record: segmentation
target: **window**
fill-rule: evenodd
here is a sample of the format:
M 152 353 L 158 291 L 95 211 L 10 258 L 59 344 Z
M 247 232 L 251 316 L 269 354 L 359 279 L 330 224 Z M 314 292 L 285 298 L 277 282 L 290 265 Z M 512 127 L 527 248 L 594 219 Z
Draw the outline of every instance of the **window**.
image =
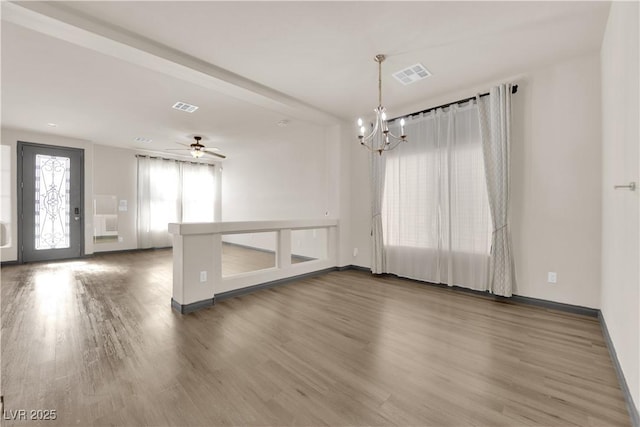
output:
M 206 164 L 195 164 L 163 159 L 138 156 L 138 232 L 139 248 L 172 246 L 171 236 L 168 232 L 168 224 L 172 222 L 210 222 L 214 221 L 215 191 L 216 185 L 215 181 L 214 166 Z
M 182 163 L 182 222 L 210 222 L 214 221 L 214 208 L 216 196 L 214 168 L 210 165 L 202 164 Z
M 440 110 L 409 121 L 406 126 L 408 141 L 395 150 L 385 153 L 384 188 L 381 211 L 387 270 L 392 273 L 428 281 L 474 287 L 485 280 L 491 239 L 491 222 L 485 178 L 483 157 L 477 108 L 474 103 L 461 107 L 455 106 L 446 111 Z

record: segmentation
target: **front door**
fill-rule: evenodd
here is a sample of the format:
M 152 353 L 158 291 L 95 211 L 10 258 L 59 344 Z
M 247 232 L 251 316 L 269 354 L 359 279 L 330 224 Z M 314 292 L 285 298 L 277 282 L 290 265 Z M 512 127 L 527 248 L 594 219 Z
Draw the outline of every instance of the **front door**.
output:
M 18 185 L 19 221 L 20 261 L 25 262 L 76 258 L 83 255 L 83 206 L 83 150 L 79 149 L 18 142 Z

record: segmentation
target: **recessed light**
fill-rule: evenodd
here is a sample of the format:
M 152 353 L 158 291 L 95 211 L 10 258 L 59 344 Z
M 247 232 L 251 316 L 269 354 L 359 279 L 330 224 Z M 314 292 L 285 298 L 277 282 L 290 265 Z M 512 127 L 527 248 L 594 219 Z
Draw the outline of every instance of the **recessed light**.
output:
M 134 141 L 144 143 L 151 143 L 152 141 L 152 139 L 143 137 L 136 137 L 134 140 Z
M 46 124 L 50 127 L 57 127 L 57 124 L 55 123 L 48 123 Z
M 183 102 L 177 102 L 171 107 L 173 108 L 182 111 L 190 113 L 192 113 L 198 109 L 200 107 Z

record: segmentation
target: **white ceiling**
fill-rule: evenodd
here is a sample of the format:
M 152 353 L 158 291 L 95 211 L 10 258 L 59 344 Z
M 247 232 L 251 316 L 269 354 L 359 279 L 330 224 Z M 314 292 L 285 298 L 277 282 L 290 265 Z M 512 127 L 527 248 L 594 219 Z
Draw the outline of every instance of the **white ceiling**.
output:
M 229 155 L 236 145 L 258 143 L 262 134 L 276 136 L 284 130 L 275 125 L 280 119 L 289 118 L 292 126 L 330 123 L 336 118 L 350 120 L 375 108 L 377 71 L 373 56 L 379 52 L 389 56 L 383 67 L 383 101 L 390 112 L 407 105 L 431 106 L 428 100 L 485 82 L 512 76 L 557 60 L 594 51 L 600 47 L 609 8 L 609 2 L 177 2 L 75 2 L 48 4 L 2 4 L 2 126 L 57 133 L 105 144 L 147 148 L 132 139 L 138 136 L 153 138 L 153 147 L 164 148 L 200 132 Z M 391 73 L 418 62 L 426 66 L 434 76 L 406 87 L 396 82 Z M 191 115 L 168 108 L 178 100 L 198 105 L 200 109 Z M 59 123 L 57 128 L 47 128 L 47 122 Z

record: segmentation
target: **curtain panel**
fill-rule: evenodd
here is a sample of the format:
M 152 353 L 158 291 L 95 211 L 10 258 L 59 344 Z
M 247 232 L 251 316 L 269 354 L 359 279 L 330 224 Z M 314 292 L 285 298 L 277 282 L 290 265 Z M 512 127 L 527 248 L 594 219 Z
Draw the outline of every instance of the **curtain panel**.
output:
M 215 191 L 215 181 L 214 166 L 203 164 L 194 164 L 163 159 L 138 156 L 138 170 L 137 231 L 139 248 L 155 248 L 172 246 L 172 237 L 168 230 L 168 224 L 172 222 L 210 222 L 214 221 Z
M 383 228 L 382 213 L 383 197 L 385 173 L 386 159 L 377 152 L 370 152 L 370 161 L 372 201 L 371 210 L 372 214 L 371 225 L 372 254 L 371 267 L 372 274 L 381 274 L 386 272 L 386 264 L 385 249 L 383 239 Z
M 172 245 L 172 238 L 167 229 L 167 224 L 178 220 L 180 214 L 179 205 L 180 189 L 178 185 L 180 176 L 179 166 L 176 162 L 146 157 L 138 157 L 138 213 L 137 220 L 138 248 L 167 247 Z
M 488 191 L 492 220 L 492 236 L 491 253 L 489 267 L 489 290 L 493 293 L 504 296 L 511 296 L 515 285 L 515 270 L 512 249 L 512 245 L 508 221 L 509 213 L 510 179 L 511 114 L 511 106 L 512 86 L 508 84 L 504 84 L 491 88 L 489 96 L 483 97 L 477 96 L 482 140 L 483 153 L 486 175 L 486 184 Z
M 382 154 L 383 167 L 371 168 L 378 176 L 381 193 L 381 218 L 383 235 L 383 259 L 384 272 L 434 283 L 442 283 L 487 291 L 491 222 L 485 178 L 478 112 L 474 101 L 462 106 L 455 105 L 445 110 L 439 109 L 409 120 L 405 126 L 408 142 L 402 144 L 396 149 Z

